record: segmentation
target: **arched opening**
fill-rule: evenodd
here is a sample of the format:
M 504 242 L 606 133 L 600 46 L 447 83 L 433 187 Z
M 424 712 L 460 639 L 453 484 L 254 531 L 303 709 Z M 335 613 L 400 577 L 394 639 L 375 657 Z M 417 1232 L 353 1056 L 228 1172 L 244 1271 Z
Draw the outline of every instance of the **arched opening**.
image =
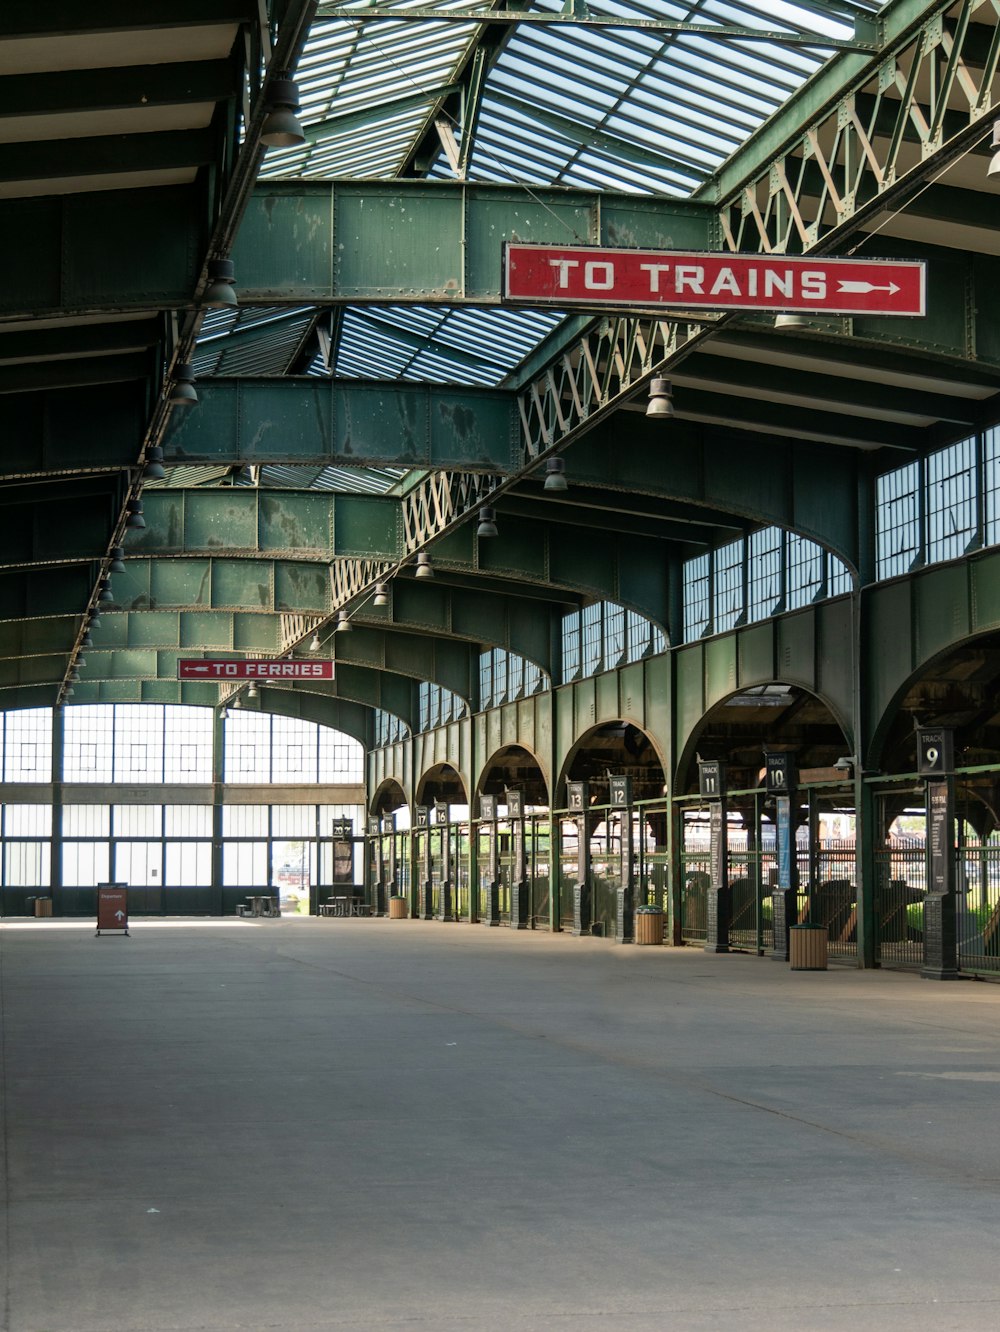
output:
M 924 904 L 933 868 L 929 861 L 928 778 L 918 775 L 917 727 L 940 728 L 951 733 L 954 773 L 949 856 L 954 886 L 959 965 L 973 972 L 1000 972 L 1000 632 L 993 632 L 955 646 L 926 663 L 906 682 L 876 727 L 872 749 L 877 775 L 872 778 L 878 842 L 876 854 L 879 890 L 895 904 L 895 913 L 880 929 L 879 956 L 883 964 L 921 965 L 924 954 Z
M 410 809 L 404 789 L 398 780 L 390 777 L 383 780 L 372 795 L 368 825 L 367 865 L 366 870 L 369 898 L 374 916 L 381 916 L 389 912 L 389 898 L 409 896 L 411 882 L 410 863 Z
M 496 751 L 484 765 L 477 784 L 476 811 L 479 819 L 473 826 L 475 868 L 472 890 L 472 917 L 489 925 L 506 925 L 518 928 L 551 928 L 550 874 L 551 870 L 551 842 L 548 782 L 538 759 L 525 746 L 507 745 Z
M 418 868 L 416 914 L 424 919 L 457 920 L 468 914 L 470 870 L 470 836 L 468 795 L 464 780 L 452 764 L 440 763 L 428 770 L 417 783 L 416 824 L 413 830 L 413 851 Z
M 633 905 L 663 905 L 668 873 L 668 805 L 665 769 L 653 739 L 633 723 L 617 720 L 594 728 L 579 739 L 565 760 L 559 789 L 564 803 L 563 813 L 553 822 L 557 830 L 559 903 L 562 923 L 576 934 L 589 933 L 628 939 Z
M 725 824 L 715 826 L 716 849 L 724 847 L 725 876 L 729 891 L 729 948 L 762 953 L 775 949 L 773 894 L 781 887 L 791 894 L 781 923 L 816 923 L 827 927 L 829 955 L 854 961 L 857 957 L 858 907 L 855 794 L 851 746 L 843 726 L 828 701 L 799 686 L 775 682 L 734 693 L 711 709 L 692 732 L 682 750 L 675 779 L 674 811 L 678 829 L 679 869 L 675 904 L 682 938 L 694 942 L 706 941 L 713 844 L 712 815 L 719 802 L 699 792 L 699 759 L 724 763 Z M 784 797 L 765 789 L 765 754 L 783 755 L 788 791 Z M 784 937 L 778 937 L 778 952 L 783 953 Z

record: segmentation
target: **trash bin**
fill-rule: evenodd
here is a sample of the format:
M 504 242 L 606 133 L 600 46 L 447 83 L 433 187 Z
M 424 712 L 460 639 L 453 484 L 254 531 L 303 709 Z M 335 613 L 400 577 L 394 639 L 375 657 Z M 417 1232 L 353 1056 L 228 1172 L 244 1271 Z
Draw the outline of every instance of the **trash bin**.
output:
M 52 917 L 52 899 L 45 897 L 37 897 L 34 901 L 34 913 L 36 917 Z
M 789 955 L 790 969 L 801 971 L 826 970 L 828 958 L 828 934 L 826 926 L 814 924 L 792 925 L 789 930 Z
M 404 919 L 408 917 L 408 906 L 407 899 L 402 896 L 394 896 L 389 898 L 389 919 Z
M 660 907 L 652 906 L 639 906 L 635 912 L 635 944 L 652 944 L 663 945 L 663 912 Z

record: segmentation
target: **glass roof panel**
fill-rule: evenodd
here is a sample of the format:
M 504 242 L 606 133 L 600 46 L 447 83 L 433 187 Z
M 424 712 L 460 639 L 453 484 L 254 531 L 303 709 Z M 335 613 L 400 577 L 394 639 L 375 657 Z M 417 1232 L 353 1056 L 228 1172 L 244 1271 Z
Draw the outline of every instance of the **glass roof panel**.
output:
M 499 384 L 563 319 L 559 313 L 520 310 L 398 306 L 347 308 L 342 317 L 334 376 L 348 378 L 397 378 L 420 381 L 490 386 Z M 308 373 L 321 375 L 327 373 L 321 357 L 317 357 Z

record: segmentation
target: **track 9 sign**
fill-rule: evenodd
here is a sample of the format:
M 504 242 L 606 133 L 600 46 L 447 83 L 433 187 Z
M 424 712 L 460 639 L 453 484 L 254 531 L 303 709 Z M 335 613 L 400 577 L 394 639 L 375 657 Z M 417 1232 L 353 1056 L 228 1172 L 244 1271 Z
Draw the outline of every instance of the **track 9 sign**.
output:
M 917 773 L 923 776 L 938 776 L 952 772 L 954 768 L 953 753 L 953 731 L 941 728 L 917 728 Z

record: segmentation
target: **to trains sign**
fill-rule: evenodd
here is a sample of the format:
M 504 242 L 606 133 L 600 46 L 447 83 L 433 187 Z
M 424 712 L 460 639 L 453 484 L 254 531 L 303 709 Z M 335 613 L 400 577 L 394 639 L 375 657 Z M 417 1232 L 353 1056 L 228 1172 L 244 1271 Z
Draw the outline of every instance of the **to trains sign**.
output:
M 925 263 L 917 261 L 806 258 L 775 255 L 626 250 L 507 243 L 505 247 L 503 297 L 510 302 L 583 306 L 724 310 L 751 310 L 833 314 L 873 314 L 895 316 L 922 316 L 925 312 Z
M 251 660 L 178 659 L 178 680 L 197 680 L 213 682 L 226 682 L 242 680 L 329 680 L 334 678 L 334 662 L 330 660 L 305 661 Z

